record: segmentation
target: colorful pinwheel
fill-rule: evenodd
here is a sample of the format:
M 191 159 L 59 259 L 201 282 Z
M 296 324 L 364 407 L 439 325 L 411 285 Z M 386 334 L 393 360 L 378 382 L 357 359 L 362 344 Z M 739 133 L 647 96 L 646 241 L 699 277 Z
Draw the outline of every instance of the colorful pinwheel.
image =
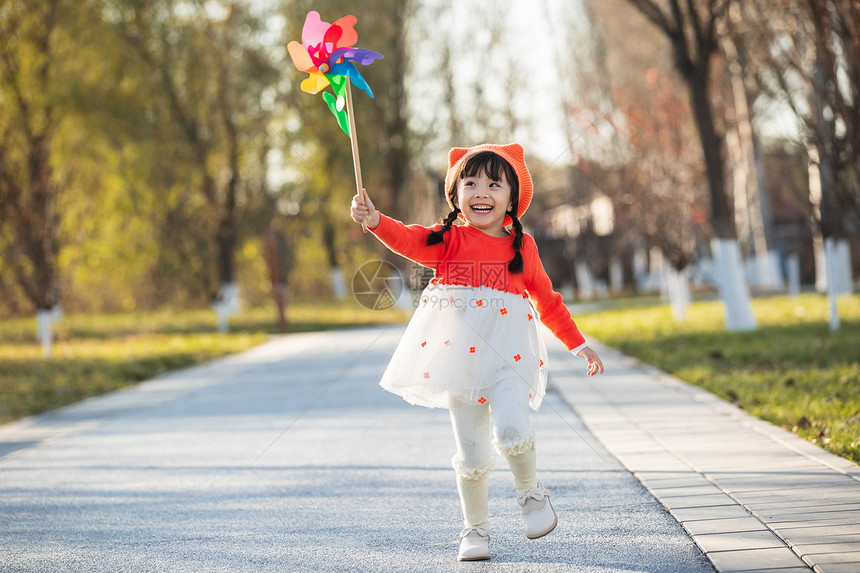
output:
M 324 91 L 322 96 L 343 131 L 351 137 L 350 122 L 352 114 L 349 85 L 350 81 L 370 96 L 374 97 L 369 86 L 353 64 L 367 65 L 384 56 L 372 50 L 353 48 L 358 38 L 355 26 L 357 19 L 351 15 L 343 17 L 332 24 L 322 21 L 318 12 L 312 11 L 307 14 L 302 33 L 302 44 L 292 40 L 288 45 L 288 50 L 294 64 L 301 71 L 310 74 L 301 84 L 302 90 L 315 95 L 331 84 L 334 94 Z

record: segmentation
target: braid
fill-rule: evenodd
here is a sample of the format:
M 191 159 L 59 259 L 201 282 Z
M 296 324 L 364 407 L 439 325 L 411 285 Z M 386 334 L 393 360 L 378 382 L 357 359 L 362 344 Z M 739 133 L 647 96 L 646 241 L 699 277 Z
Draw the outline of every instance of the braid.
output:
M 459 208 L 454 208 L 443 221 L 443 225 L 441 229 L 430 231 L 426 240 L 426 246 L 434 245 L 442 242 L 444 238 L 444 233 L 450 230 L 451 226 L 458 216 L 460 212 Z
M 513 222 L 513 226 L 515 233 L 513 244 L 515 254 L 508 264 L 508 270 L 512 273 L 521 273 L 523 270 L 523 257 L 521 253 L 521 249 L 523 241 L 523 231 L 522 226 L 515 213 L 513 212 L 507 212 Z

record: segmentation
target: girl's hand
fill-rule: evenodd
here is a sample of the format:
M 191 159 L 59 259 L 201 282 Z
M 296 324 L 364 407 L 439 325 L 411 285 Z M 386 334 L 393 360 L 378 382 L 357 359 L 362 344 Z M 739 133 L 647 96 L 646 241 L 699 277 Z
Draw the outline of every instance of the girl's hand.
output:
M 576 354 L 581 357 L 585 358 L 588 362 L 587 367 L 587 374 L 592 377 L 596 374 L 604 372 L 604 367 L 602 362 L 596 352 L 589 347 L 585 347 Z
M 375 229 L 379 224 L 380 220 L 380 216 L 370 199 L 365 193 L 363 198 L 361 194 L 357 194 L 353 197 L 350 208 L 350 214 L 354 221 L 358 223 L 364 223 L 370 229 Z

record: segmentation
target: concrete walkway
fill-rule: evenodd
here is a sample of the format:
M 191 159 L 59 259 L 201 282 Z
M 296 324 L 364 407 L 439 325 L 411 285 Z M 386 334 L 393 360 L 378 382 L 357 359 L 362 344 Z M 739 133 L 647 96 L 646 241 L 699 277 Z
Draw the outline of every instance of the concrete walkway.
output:
M 533 420 L 538 439 L 539 475 L 550 490 L 561 521 L 557 530 L 542 540 L 525 540 L 506 464 L 499 458 L 489 486 L 493 561 L 457 565 L 455 555 L 461 517 L 450 459 L 454 448 L 447 411 L 413 407 L 378 388 L 377 382 L 402 332 L 402 326 L 279 337 L 253 351 L 180 372 L 42 416 L 0 427 L 0 571 L 439 571 L 466 570 L 696 573 L 717 570 L 810 571 L 860 571 L 860 486 L 857 466 L 826 454 L 787 433 L 751 419 L 732 406 L 607 349 L 600 349 L 609 373 L 595 379 L 583 376 L 584 364 L 550 341 L 553 390 Z
M 709 393 L 609 349 L 598 348 L 609 372 L 602 377 L 583 380 L 567 373 L 553 377 L 553 382 L 603 445 L 671 512 L 720 571 L 770 571 L 789 573 L 813 570 L 820 573 L 860 573 L 860 469 L 856 464 L 832 455 L 787 431 L 753 417 Z

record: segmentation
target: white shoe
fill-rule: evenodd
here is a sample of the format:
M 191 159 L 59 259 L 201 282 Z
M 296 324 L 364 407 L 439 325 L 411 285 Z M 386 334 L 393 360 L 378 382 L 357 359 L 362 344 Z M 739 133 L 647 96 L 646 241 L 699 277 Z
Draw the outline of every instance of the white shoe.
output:
M 536 539 L 548 534 L 557 526 L 557 517 L 549 499 L 549 494 L 539 482 L 536 487 L 524 492 L 518 492 L 517 501 L 522 510 L 525 526 L 525 532 L 528 539 Z
M 489 546 L 489 539 L 490 529 L 488 524 L 481 524 L 483 525 L 466 527 L 460 534 L 460 539 L 458 561 L 471 561 L 486 560 L 490 559 Z

